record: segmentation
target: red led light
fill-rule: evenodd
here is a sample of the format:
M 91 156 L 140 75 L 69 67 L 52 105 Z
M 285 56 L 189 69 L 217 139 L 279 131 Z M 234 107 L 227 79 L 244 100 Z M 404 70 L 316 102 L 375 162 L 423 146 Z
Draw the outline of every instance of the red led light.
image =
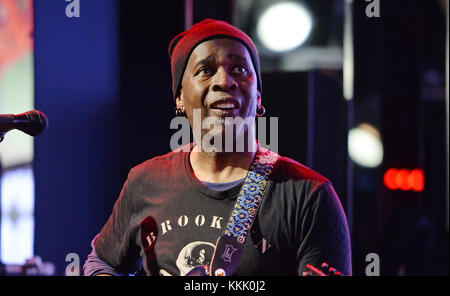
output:
M 406 169 L 399 169 L 391 168 L 386 171 L 383 178 L 384 184 L 387 188 L 391 190 L 395 190 L 399 189 L 405 191 L 411 190 L 419 192 L 423 190 L 424 186 L 424 175 L 422 169 L 414 169 L 410 171 Z
M 395 178 L 397 186 L 400 189 L 406 191 L 410 189 L 410 185 L 408 181 L 409 171 L 405 169 L 400 169 L 397 173 Z
M 421 169 L 415 169 L 413 170 L 412 170 L 408 177 L 408 182 L 411 184 L 412 190 L 417 191 L 422 191 L 424 187 L 424 175 Z
M 398 188 L 395 181 L 395 177 L 397 173 L 397 170 L 392 168 L 387 170 L 384 176 L 384 182 L 385 186 L 389 189 L 394 190 Z

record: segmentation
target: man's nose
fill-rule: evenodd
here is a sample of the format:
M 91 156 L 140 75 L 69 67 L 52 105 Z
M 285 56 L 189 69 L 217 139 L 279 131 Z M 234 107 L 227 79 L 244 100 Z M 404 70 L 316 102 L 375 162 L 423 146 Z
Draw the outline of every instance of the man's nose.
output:
M 219 68 L 214 76 L 214 79 L 212 85 L 212 90 L 215 91 L 228 91 L 237 88 L 237 83 L 234 77 L 228 73 L 225 69 L 221 68 L 220 69 Z

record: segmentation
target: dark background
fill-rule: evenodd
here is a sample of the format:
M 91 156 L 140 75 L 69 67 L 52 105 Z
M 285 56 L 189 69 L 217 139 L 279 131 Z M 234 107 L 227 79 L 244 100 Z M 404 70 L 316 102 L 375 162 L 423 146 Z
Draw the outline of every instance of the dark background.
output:
M 342 73 L 338 70 L 319 69 L 308 71 L 288 72 L 273 71 L 263 73 L 263 100 L 268 116 L 279 116 L 279 152 L 311 167 L 333 181 L 351 223 L 354 275 L 365 275 L 365 255 L 373 252 L 380 255 L 381 275 L 448 275 L 448 240 L 445 167 L 445 101 L 441 93 L 445 71 L 445 19 L 438 1 L 381 1 L 381 18 L 367 18 L 364 12 L 367 2 L 361 0 L 354 3 L 355 69 L 355 100 L 350 107 L 342 98 Z M 35 107 L 49 116 L 50 126 L 45 134 L 35 139 L 35 157 L 34 164 L 36 190 L 35 219 L 35 254 L 56 264 L 58 274 L 64 274 L 67 253 L 79 253 L 82 263 L 90 250 L 90 242 L 106 221 L 130 168 L 149 158 L 169 152 L 170 124 L 176 106 L 172 100 L 170 68 L 167 48 L 171 39 L 184 29 L 184 1 L 125 1 L 111 0 L 81 1 L 81 17 L 72 19 L 65 16 L 66 1 L 39 0 L 34 2 L 35 42 Z M 368 120 L 380 130 L 385 148 L 383 165 L 374 169 L 368 169 L 352 164 L 353 175 L 348 175 L 346 136 L 350 114 L 355 124 Z M 389 191 L 382 184 L 383 173 L 390 167 L 422 168 L 426 176 L 426 187 L 421 193 Z M 207 17 L 232 21 L 233 1 L 203 1 L 194 3 L 194 23 Z M 335 32 L 339 25 L 329 20 L 323 23 L 323 32 Z M 430 71 L 442 79 L 428 80 Z M 324 44 L 327 39 L 322 36 L 312 40 Z M 323 11 L 327 19 L 333 14 Z M 316 3 L 314 11 L 322 11 Z M 351 196 L 347 184 L 351 184 Z

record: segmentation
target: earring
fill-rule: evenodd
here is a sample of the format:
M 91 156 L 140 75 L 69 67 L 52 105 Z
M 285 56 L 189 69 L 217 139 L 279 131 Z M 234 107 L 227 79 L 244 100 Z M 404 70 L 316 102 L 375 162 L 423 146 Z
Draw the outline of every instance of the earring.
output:
M 264 107 L 264 106 L 261 105 L 257 107 L 256 114 L 259 118 L 260 117 L 264 115 L 266 111 Z
M 176 108 L 175 111 L 176 116 L 183 116 L 185 115 L 185 111 L 181 108 Z

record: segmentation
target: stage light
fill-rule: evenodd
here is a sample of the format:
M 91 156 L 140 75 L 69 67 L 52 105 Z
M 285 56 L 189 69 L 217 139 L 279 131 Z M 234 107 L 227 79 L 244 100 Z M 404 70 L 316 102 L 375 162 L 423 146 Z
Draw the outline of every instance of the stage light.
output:
M 411 171 L 408 177 L 408 183 L 410 183 L 411 187 L 411 189 L 418 192 L 423 190 L 424 186 L 424 174 L 422 170 L 418 169 L 415 169 Z
M 424 189 L 425 180 L 423 171 L 420 169 L 415 169 L 411 170 L 390 168 L 385 173 L 383 179 L 384 184 L 388 189 L 393 190 L 414 191 L 419 192 Z
M 397 170 L 392 168 L 390 169 L 389 169 L 385 172 L 383 180 L 386 187 L 391 190 L 394 190 L 398 188 L 396 182 L 395 178 L 397 171 Z
M 269 6 L 259 19 L 257 26 L 257 34 L 262 44 L 269 49 L 276 52 L 288 51 L 296 48 L 302 45 L 310 35 L 313 23 L 311 13 L 301 4 L 294 2 L 283 2 Z
M 350 130 L 348 136 L 348 151 L 349 155 L 354 162 L 361 166 L 371 168 L 376 167 L 380 165 L 383 159 L 383 147 L 380 135 L 377 129 L 370 125 L 365 123 L 363 123 L 358 126 Z
M 396 187 L 404 191 L 408 191 L 411 187 L 408 181 L 408 179 L 409 171 L 405 169 L 402 169 L 398 170 L 395 176 L 395 179 Z

